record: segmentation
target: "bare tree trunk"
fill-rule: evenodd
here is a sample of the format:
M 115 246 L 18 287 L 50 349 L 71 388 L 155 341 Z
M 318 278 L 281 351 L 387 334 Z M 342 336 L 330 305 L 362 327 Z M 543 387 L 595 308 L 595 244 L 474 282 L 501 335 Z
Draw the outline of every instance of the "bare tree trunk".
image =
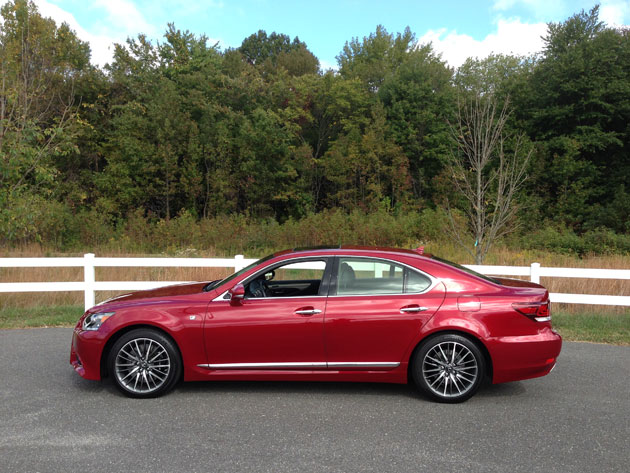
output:
M 524 134 L 513 137 L 506 137 L 505 127 L 509 114 L 507 98 L 502 109 L 498 110 L 496 97 L 476 95 L 472 100 L 458 101 L 457 123 L 451 125 L 451 133 L 455 151 L 451 154 L 449 167 L 452 182 L 456 191 L 463 197 L 466 204 L 463 210 L 467 224 L 467 230 L 463 230 L 456 224 L 455 211 L 447 197 L 446 206 L 451 232 L 457 241 L 474 259 L 476 264 L 481 264 L 493 244 L 500 238 L 516 228 L 515 216 L 518 209 L 514 201 L 515 195 L 527 178 L 526 171 L 532 151 L 523 149 Z M 506 140 L 510 140 L 512 150 L 506 153 Z M 471 239 L 475 242 L 471 250 Z

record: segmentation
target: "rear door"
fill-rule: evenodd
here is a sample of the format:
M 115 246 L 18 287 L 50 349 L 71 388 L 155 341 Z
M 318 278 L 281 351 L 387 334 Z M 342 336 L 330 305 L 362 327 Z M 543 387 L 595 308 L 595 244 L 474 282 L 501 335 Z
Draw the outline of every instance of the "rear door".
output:
M 415 269 L 398 262 L 384 259 L 360 257 L 335 257 L 330 295 L 328 299 L 324 324 L 324 332 L 328 369 L 391 369 L 399 365 L 404 354 L 423 326 L 439 308 L 445 297 L 444 285 Z

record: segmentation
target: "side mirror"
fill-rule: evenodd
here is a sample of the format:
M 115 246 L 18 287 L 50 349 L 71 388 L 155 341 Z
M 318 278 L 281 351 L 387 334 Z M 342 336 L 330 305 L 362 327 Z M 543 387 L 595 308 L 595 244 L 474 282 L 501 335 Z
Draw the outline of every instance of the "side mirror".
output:
M 229 290 L 230 298 L 230 305 L 240 305 L 245 296 L 245 287 L 241 284 L 237 284 Z

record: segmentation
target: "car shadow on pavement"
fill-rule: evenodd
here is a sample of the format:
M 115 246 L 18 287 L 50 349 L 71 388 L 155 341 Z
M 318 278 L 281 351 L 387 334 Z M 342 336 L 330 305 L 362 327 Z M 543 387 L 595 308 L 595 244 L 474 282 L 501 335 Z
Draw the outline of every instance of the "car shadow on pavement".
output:
M 389 396 L 409 398 L 430 402 L 430 400 L 417 391 L 413 384 L 366 383 L 354 382 L 324 382 L 302 381 L 200 381 L 196 382 L 180 382 L 172 393 L 166 396 L 189 395 L 210 395 L 225 394 L 229 395 L 257 393 L 262 394 L 301 394 L 316 395 Z M 104 393 L 118 397 L 125 397 L 116 387 L 110 378 L 106 378 L 101 381 L 90 381 L 77 376 L 71 376 L 69 381 L 73 388 L 84 393 L 93 394 Z M 504 398 L 521 395 L 527 391 L 523 383 L 519 382 L 496 384 L 484 384 L 475 395 L 474 398 Z
M 227 394 L 246 393 L 277 393 L 300 394 L 335 395 L 349 394 L 354 395 L 377 396 L 389 395 L 396 396 L 415 397 L 420 396 L 411 385 L 399 384 L 365 383 L 339 382 L 286 381 L 203 381 L 197 382 L 180 383 L 175 390 L 179 393 L 223 393 Z
M 521 395 L 527 391 L 523 383 L 519 382 L 508 382 L 510 383 L 492 384 L 488 384 L 481 386 L 479 390 L 475 395 L 475 397 L 484 398 L 507 397 Z

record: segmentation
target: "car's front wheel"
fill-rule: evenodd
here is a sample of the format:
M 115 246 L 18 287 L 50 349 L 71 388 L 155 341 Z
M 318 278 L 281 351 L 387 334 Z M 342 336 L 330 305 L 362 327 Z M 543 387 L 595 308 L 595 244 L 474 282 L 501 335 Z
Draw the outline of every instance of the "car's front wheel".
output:
M 181 370 L 181 358 L 177 349 L 170 339 L 156 330 L 142 328 L 133 330 L 125 334 L 116 341 L 110 351 L 108 361 L 109 372 L 112 376 L 117 387 L 127 396 L 140 398 L 155 397 L 162 395 L 173 388 L 179 378 Z
M 475 394 L 482 382 L 485 372 L 485 361 L 483 355 L 477 345 L 465 337 L 454 334 L 444 334 L 430 338 L 421 344 L 414 356 L 412 363 L 412 371 L 414 382 L 420 390 L 432 399 L 441 402 L 452 403 L 463 402 Z

